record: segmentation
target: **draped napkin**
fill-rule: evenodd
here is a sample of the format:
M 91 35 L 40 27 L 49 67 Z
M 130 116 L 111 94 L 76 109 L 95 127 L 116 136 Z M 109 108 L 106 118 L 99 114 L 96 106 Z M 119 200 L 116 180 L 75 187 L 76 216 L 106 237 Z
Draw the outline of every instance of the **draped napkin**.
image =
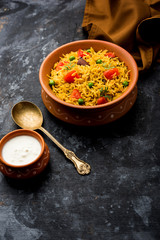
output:
M 160 45 L 160 0 L 86 0 L 86 4 L 85 8 L 83 21 L 82 26 L 84 30 L 88 32 L 88 39 L 97 39 L 109 41 L 121 46 L 131 53 L 138 65 L 140 71 L 144 71 L 150 68 L 153 62 L 159 57 Z

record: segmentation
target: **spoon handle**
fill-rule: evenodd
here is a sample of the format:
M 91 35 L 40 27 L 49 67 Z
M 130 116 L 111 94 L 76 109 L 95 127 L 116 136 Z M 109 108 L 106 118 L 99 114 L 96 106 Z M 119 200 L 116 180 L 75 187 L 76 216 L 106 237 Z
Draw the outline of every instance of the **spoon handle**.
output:
M 58 147 L 62 150 L 67 158 L 72 161 L 79 174 L 83 175 L 91 173 L 90 172 L 90 165 L 85 162 L 77 157 L 74 152 L 71 151 L 67 149 L 56 140 L 47 130 L 42 127 L 40 127 L 39 130 L 40 130 L 46 134 Z
M 88 174 L 90 173 L 90 169 L 91 169 L 89 164 L 78 158 L 75 154 L 75 153 L 67 149 L 65 149 L 64 153 L 66 157 L 72 161 L 79 174 L 83 175 Z
M 62 147 L 64 146 L 60 144 L 48 131 L 42 127 L 40 127 L 39 130 L 40 130 L 46 134 L 59 148 L 64 152 L 65 151 L 65 147 Z

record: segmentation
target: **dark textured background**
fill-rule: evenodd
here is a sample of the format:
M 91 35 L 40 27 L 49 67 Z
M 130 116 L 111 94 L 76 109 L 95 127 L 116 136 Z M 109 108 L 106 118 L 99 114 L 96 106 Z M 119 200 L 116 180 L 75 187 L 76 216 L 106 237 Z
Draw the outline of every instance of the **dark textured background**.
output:
M 80 176 L 76 171 L 72 163 L 67 160 L 63 154 L 47 137 L 42 134 L 50 150 L 51 155 L 49 164 L 45 171 L 36 178 L 22 182 L 6 178 L 0 172 L 0 240 L 79 240 L 160 240 L 160 162 L 159 158 L 160 148 L 160 66 L 156 63 L 148 74 L 139 77 L 137 101 L 131 110 L 119 120 L 106 126 L 88 128 L 72 126 L 62 122 L 51 115 L 45 108 L 41 98 L 41 89 L 38 76 L 39 68 L 43 60 L 52 50 L 65 43 L 72 41 L 86 38 L 81 28 L 85 4 L 85 0 L 72 0 L 68 1 L 62 0 L 32 0 L 6 1 L 0 0 L 0 137 L 17 128 L 11 118 L 11 109 L 14 104 L 22 100 L 32 101 L 40 107 L 44 116 L 44 127 L 52 134 L 66 147 L 74 151 L 76 155 L 90 164 L 92 168 L 91 174 L 87 176 Z

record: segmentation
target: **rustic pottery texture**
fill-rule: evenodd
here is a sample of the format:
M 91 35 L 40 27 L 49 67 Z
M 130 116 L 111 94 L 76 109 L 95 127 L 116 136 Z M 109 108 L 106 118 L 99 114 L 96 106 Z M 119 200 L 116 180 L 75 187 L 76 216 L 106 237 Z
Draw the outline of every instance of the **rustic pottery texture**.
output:
M 42 155 L 44 151 L 44 140 L 40 134 L 34 131 L 26 129 L 19 129 L 14 131 L 13 131 L 4 136 L 1 140 L 0 145 L 0 158 L 1 162 L 5 163 L 4 164 L 9 166 L 10 167 L 15 167 L 15 165 L 13 165 L 7 162 L 3 159 L 2 152 L 3 147 L 5 144 L 6 143 L 11 139 L 18 136 L 25 135 L 31 136 L 37 139 L 41 145 L 41 151 L 38 157 L 30 163 L 29 163 L 19 166 L 16 165 L 16 168 L 25 167 L 29 166 L 31 164 L 35 163 Z
M 9 177 L 14 178 L 23 179 L 32 177 L 37 175 L 42 172 L 47 165 L 49 160 L 49 151 L 48 147 L 45 143 L 44 140 L 40 134 L 34 131 L 30 130 L 23 129 L 19 129 L 9 133 L 2 138 L 0 144 L 0 171 L 5 175 Z M 21 136 L 22 135 L 26 135 L 34 137 L 40 142 L 41 146 L 41 151 L 39 155 L 35 160 L 30 163 L 19 166 L 17 166 L 10 164 L 3 159 L 2 152 L 3 147 L 7 141 L 17 136 Z
M 137 95 L 137 88 L 136 84 L 138 79 L 138 69 L 136 64 L 132 56 L 125 50 L 117 45 L 109 42 L 97 40 L 81 40 L 66 44 L 58 48 L 52 52 L 46 57 L 41 66 L 39 73 L 40 83 L 42 87 L 42 99 L 46 107 L 53 115 L 61 120 L 72 124 L 86 126 L 102 125 L 113 121 L 119 118 L 129 111 L 136 99 Z M 65 102 L 57 98 L 53 93 L 48 83 L 48 79 L 47 75 L 50 75 L 51 68 L 53 67 L 54 63 L 56 63 L 62 55 L 70 52 L 71 51 L 76 51 L 81 48 L 82 49 L 86 49 L 90 48 L 91 46 L 96 51 L 107 49 L 110 51 L 114 52 L 116 56 L 118 56 L 121 61 L 124 61 L 130 71 L 130 78 L 131 80 L 129 85 L 125 92 L 117 99 L 111 102 L 102 105 L 90 106 L 76 106 Z
M 31 178 L 40 174 L 46 167 L 49 161 L 50 153 L 49 154 L 49 149 L 46 143 L 45 142 L 45 146 L 44 151 L 41 157 L 34 163 L 26 167 L 20 168 L 15 168 L 7 166 L 7 165 L 0 161 L 0 170 L 5 176 L 16 179 L 26 179 Z

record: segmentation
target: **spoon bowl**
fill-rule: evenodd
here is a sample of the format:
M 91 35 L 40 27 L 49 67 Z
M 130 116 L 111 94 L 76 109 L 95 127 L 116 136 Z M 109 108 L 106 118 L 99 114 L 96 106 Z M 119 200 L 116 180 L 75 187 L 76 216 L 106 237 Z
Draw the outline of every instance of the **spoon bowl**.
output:
M 77 157 L 73 152 L 67 149 L 56 140 L 47 130 L 42 127 L 43 120 L 43 116 L 41 110 L 36 105 L 31 102 L 25 101 L 24 101 L 17 103 L 12 109 L 11 116 L 12 114 L 12 118 L 16 124 L 22 128 L 31 130 L 35 130 L 38 129 L 42 131 L 59 147 L 64 153 L 66 157 L 72 161 L 78 172 L 78 173 L 82 175 L 89 174 L 90 170 L 90 165 L 85 162 Z
M 22 128 L 28 129 L 31 130 L 35 130 L 40 128 L 43 122 L 43 117 L 42 113 L 38 107 L 34 104 L 30 102 L 26 101 L 24 101 L 17 103 L 12 109 L 12 117 L 16 124 Z

